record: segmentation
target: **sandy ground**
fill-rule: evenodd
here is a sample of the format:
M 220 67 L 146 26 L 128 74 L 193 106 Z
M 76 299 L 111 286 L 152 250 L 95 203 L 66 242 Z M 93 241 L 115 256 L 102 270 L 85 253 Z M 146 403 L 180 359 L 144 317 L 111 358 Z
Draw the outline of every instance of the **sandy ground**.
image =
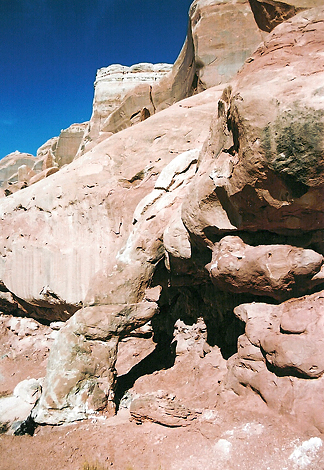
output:
M 123 402 L 118 414 L 112 418 L 98 416 L 91 420 L 60 426 L 39 426 L 33 435 L 15 436 L 0 434 L 0 470 L 84 470 L 89 469 L 144 470 L 317 470 L 324 469 L 324 448 L 322 437 L 314 432 L 302 433 L 294 421 L 271 412 L 261 399 L 255 398 L 250 402 L 234 396 L 224 405 L 217 398 L 217 386 L 226 371 L 225 362 L 216 348 L 205 355 L 201 353 L 202 337 L 192 343 L 192 336 L 186 331 L 188 337 L 186 341 L 179 340 L 178 354 L 172 367 L 164 367 L 162 357 L 154 358 L 154 364 L 147 359 L 152 357 L 155 346 L 151 339 L 139 338 L 129 338 L 121 344 L 117 365 L 121 384 L 128 389 L 128 397 L 138 397 L 148 393 L 159 394 L 162 390 L 175 397 L 196 413 L 196 417 L 180 426 L 172 427 L 159 424 L 143 417 L 140 424 L 134 421 L 127 406 L 127 402 Z M 0 395 L 11 393 L 18 382 L 27 378 L 44 376 L 48 354 L 56 330 L 31 323 L 19 322 L 15 319 L 0 316 Z
M 0 437 L 0 470 L 41 470 L 45 468 L 53 470 L 74 470 L 83 469 L 85 463 L 96 465 L 98 469 L 139 470 L 262 470 L 324 469 L 323 443 L 319 436 L 300 436 L 290 425 L 272 417 L 256 412 L 236 409 L 228 411 L 215 411 L 201 421 L 184 428 L 170 428 L 149 422 L 138 425 L 130 421 L 126 410 L 120 415 L 105 421 L 95 420 L 58 427 L 42 427 L 37 429 L 35 435 L 17 437 L 5 435 Z

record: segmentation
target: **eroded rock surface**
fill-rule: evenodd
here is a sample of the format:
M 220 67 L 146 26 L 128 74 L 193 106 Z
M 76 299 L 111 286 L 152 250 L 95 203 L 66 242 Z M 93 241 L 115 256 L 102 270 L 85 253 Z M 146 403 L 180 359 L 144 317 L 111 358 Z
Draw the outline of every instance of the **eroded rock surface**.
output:
M 1 160 L 0 169 L 0 190 L 1 188 L 0 196 L 8 196 L 15 192 L 25 188 L 57 172 L 63 166 L 72 162 L 75 157 L 83 139 L 86 127 L 88 123 L 82 123 L 80 124 L 72 124 L 68 129 L 63 129 L 58 137 L 53 137 L 43 144 L 37 151 L 36 157 L 16 151 Z
M 143 120 L 155 112 L 154 105 L 151 98 L 152 86 L 171 70 L 172 65 L 166 64 L 156 64 L 142 63 L 128 67 L 117 64 L 102 68 L 97 71 L 96 79 L 94 85 L 95 90 L 93 104 L 93 110 L 91 118 L 84 135 L 82 144 L 78 155 L 83 154 L 100 141 L 107 137 L 111 132 L 116 132 L 130 126 L 130 125 Z M 125 99 L 128 104 L 126 104 L 120 109 Z
M 86 123 L 76 124 L 72 124 L 69 128 L 61 130 L 60 134 L 57 141 L 57 145 L 55 149 L 55 163 L 59 168 L 63 166 L 72 162 L 76 156 L 80 146 L 84 138 L 84 134 L 88 125 L 87 121 Z
M 262 36 L 254 20 L 248 1 L 241 0 L 237 3 L 230 0 L 218 1 L 195 0 L 189 10 L 190 24 L 195 56 L 196 72 L 198 79 L 198 86 L 200 90 L 223 83 L 227 83 L 237 72 L 262 40 Z
M 93 106 L 93 113 L 78 154 L 79 156 L 92 148 L 94 144 L 108 136 L 147 118 L 177 102 L 205 89 L 224 83 L 231 79 L 260 42 L 262 37 L 253 17 L 248 1 L 235 2 L 231 0 L 224 2 L 195 0 L 189 11 L 188 34 L 183 47 L 174 65 L 164 64 L 137 64 L 131 67 L 115 65 L 100 69 L 97 73 Z
M 1 259 L 0 268 L 1 304 L 11 312 L 28 314 L 46 321 L 65 320 L 52 348 L 41 396 L 31 415 L 38 423 L 53 424 L 81 419 L 100 413 L 107 417 L 130 398 L 130 414 L 139 422 L 151 421 L 173 427 L 216 420 L 214 410 L 225 403 L 256 404 L 268 413 L 281 413 L 310 432 L 323 432 L 322 401 L 323 360 L 322 333 L 323 233 L 323 136 L 324 120 L 323 83 L 324 8 L 302 11 L 278 26 L 251 56 L 243 34 L 238 55 L 231 59 L 217 52 L 222 49 L 218 33 L 209 41 L 210 30 L 234 11 L 236 20 L 230 27 L 233 33 L 238 17 L 249 23 L 253 15 L 245 2 L 195 1 L 192 6 L 187 41 L 173 69 L 154 86 L 142 84 L 126 94 L 99 131 L 103 140 L 54 175 L 1 201 Z M 119 342 L 139 327 L 149 334 L 148 356 L 117 377 L 116 364 Z M 236 70 L 246 57 L 250 57 L 229 85 L 211 88 L 185 99 L 180 99 L 211 85 L 217 74 L 229 77 L 228 63 Z M 226 462 L 231 446 L 223 436 L 218 445 Z M 230 36 L 230 50 L 237 47 L 237 36 Z M 122 110 L 129 122 L 121 125 Z M 187 380 L 176 384 L 182 373 Z M 175 393 L 167 391 L 172 381 Z M 207 37 L 198 43 L 206 30 Z M 53 151 L 50 143 L 44 150 Z
M 300 12 L 318 6 L 322 6 L 322 0 L 291 0 L 287 2 L 283 2 L 274 0 L 249 0 L 250 5 L 259 28 L 263 31 L 270 32 L 278 25 L 294 16 Z
M 214 97 L 219 97 L 219 89 L 213 89 L 174 106 L 133 127 L 113 136 L 100 144 L 95 149 L 50 177 L 1 201 L 1 226 L 2 248 L 1 277 L 6 289 L 18 299 L 24 299 L 24 307 L 34 312 L 34 316 L 55 320 L 66 319 L 80 307 L 90 288 L 97 299 L 105 298 L 107 292 L 105 276 L 110 274 L 116 262 L 115 257 L 125 243 L 133 227 L 139 235 L 138 224 L 133 226 L 135 208 L 145 196 L 155 191 L 160 198 L 165 193 L 166 199 L 163 204 L 168 205 L 167 199 L 176 200 L 176 193 L 154 188 L 158 174 L 175 156 L 193 149 L 200 148 L 208 133 L 209 126 L 214 110 Z M 148 202 L 139 212 L 148 214 L 142 218 L 141 224 L 146 224 L 148 232 L 148 242 L 152 242 L 151 222 L 145 222 L 153 202 Z M 193 176 L 194 164 L 179 170 L 178 180 Z M 129 271 L 135 273 L 133 266 L 134 260 L 130 260 Z M 130 281 L 130 289 L 136 289 L 135 285 Z M 120 272 L 121 283 L 126 277 Z M 112 303 L 122 303 L 116 297 Z M 165 224 L 156 231 L 164 231 Z
M 273 297 L 278 300 L 300 295 L 310 290 L 315 284 L 311 279 L 320 272 L 323 261 L 323 256 L 315 251 L 286 245 L 260 245 L 255 247 L 247 245 L 238 237 L 227 236 L 213 246 L 212 262 L 206 266 L 215 285 L 221 289 L 227 289 L 234 292 L 246 292 Z
M 35 163 L 35 158 L 33 155 L 19 152 L 15 151 L 2 159 L 0 165 L 0 187 L 3 195 L 7 194 L 8 195 L 15 191 L 13 188 L 17 187 L 19 190 L 24 184 L 24 179 L 28 179 L 35 174 L 33 171 L 33 167 Z
M 236 230 L 251 232 L 261 230 L 279 234 L 291 235 L 307 233 L 316 240 L 316 230 L 323 230 L 323 141 L 322 137 L 323 117 L 323 101 L 321 97 L 323 70 L 322 50 L 323 34 L 322 9 L 315 9 L 300 14 L 278 26 L 242 69 L 231 86 L 225 90 L 218 109 L 218 118 L 213 123 L 210 140 L 206 143 L 204 156 L 201 160 L 199 170 L 200 178 L 196 178 L 190 189 L 183 213 L 183 219 L 188 230 L 207 244 L 212 243 L 213 237 Z M 303 54 L 307 55 L 307 71 L 304 66 Z
M 60 330 L 60 334 L 53 346 L 50 360 L 48 366 L 44 392 L 32 415 L 37 422 L 56 424 L 85 418 L 100 409 L 114 414 L 115 408 L 114 399 L 115 369 L 118 341 L 129 332 L 147 323 L 158 310 L 157 304 L 153 302 L 145 302 L 131 305 L 91 307 L 81 310 Z
M 313 425 L 322 432 L 324 420 L 321 410 L 324 365 L 322 360 L 323 350 L 323 321 L 324 293 L 322 292 L 296 299 L 292 299 L 277 306 L 257 303 L 241 305 L 234 310 L 235 314 L 246 324 L 245 334 L 239 338 L 238 347 L 238 354 L 232 357 L 230 361 L 227 385 L 233 389 L 239 394 L 245 394 L 250 389 L 257 391 L 269 406 L 281 412 L 293 415 L 300 421 L 304 421 L 303 426 Z M 312 401 L 307 400 L 311 395 Z

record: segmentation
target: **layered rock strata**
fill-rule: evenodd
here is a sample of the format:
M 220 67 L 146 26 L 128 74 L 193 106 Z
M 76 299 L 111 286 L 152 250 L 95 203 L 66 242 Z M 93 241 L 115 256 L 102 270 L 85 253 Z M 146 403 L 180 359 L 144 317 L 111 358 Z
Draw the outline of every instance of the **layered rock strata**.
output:
M 116 64 L 102 68 L 97 71 L 96 79 L 94 85 L 94 95 L 92 115 L 84 136 L 79 155 L 89 150 L 92 146 L 105 138 L 109 132 L 116 132 L 133 124 L 142 120 L 155 112 L 153 104 L 150 96 L 153 84 L 157 82 L 171 70 L 172 66 L 168 64 L 159 64 L 141 63 L 129 67 Z M 121 112 L 119 108 L 128 95 L 131 102 L 128 106 L 128 113 Z
M 93 113 L 78 156 L 91 149 L 93 143 L 130 126 L 173 104 L 193 94 L 228 81 L 239 69 L 261 41 L 262 37 L 253 17 L 248 1 L 241 1 L 235 4 L 230 0 L 225 2 L 196 0 L 192 5 L 189 12 L 188 34 L 184 45 L 174 65 L 162 64 L 138 64 L 131 67 L 116 65 L 101 69 L 97 73 L 93 106 Z

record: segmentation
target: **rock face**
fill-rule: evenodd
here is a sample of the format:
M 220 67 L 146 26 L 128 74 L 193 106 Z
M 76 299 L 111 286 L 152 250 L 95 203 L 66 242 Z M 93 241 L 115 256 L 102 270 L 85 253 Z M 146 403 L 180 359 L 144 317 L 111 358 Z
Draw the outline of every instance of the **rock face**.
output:
M 98 144 L 98 140 L 102 140 L 107 136 L 106 132 L 115 132 L 130 126 L 133 123 L 144 119 L 145 113 L 144 108 L 147 110 L 148 116 L 155 113 L 152 105 L 150 96 L 152 85 L 158 81 L 166 74 L 170 71 L 172 66 L 168 64 L 157 64 L 141 63 L 128 67 L 117 64 L 102 68 L 97 71 L 96 79 L 94 85 L 95 90 L 93 104 L 93 112 L 83 140 L 79 155 L 90 149 L 94 142 Z M 130 105 L 131 108 L 127 114 L 120 112 L 119 108 L 127 96 L 131 96 L 132 102 Z M 141 93 L 136 90 L 139 84 L 139 90 L 145 89 L 145 98 L 140 98 Z M 110 123 L 118 121 L 118 117 L 120 122 L 115 124 Z M 141 108 L 141 103 L 136 101 L 143 101 L 143 105 Z M 119 117 L 115 115 L 119 112 Z M 114 117 L 110 118 L 113 113 Z
M 238 354 L 230 359 L 229 371 L 227 379 L 227 386 L 231 388 L 237 393 L 247 393 L 247 386 L 257 392 L 269 406 L 283 413 L 289 413 L 295 416 L 302 422 L 301 426 L 314 426 L 322 433 L 324 428 L 324 417 L 321 412 L 324 364 L 322 359 L 323 355 L 323 336 L 322 327 L 323 321 L 324 291 L 298 299 L 292 299 L 278 306 L 258 303 L 240 305 L 235 310 L 235 314 L 246 323 L 245 334 L 238 339 Z
M 213 284 L 219 289 L 268 296 L 280 300 L 312 292 L 311 284 L 322 278 L 323 260 L 323 207 L 321 202 L 323 193 L 323 101 L 321 97 L 323 74 L 323 64 L 320 59 L 323 45 L 323 8 L 303 12 L 277 27 L 259 48 L 225 91 L 218 105 L 218 116 L 213 123 L 210 136 L 204 147 L 195 179 L 191 183 L 182 211 L 183 222 L 201 251 L 205 245 L 212 251 L 212 260 L 207 265 Z M 226 387 L 246 396 L 248 390 L 256 391 L 270 407 L 304 421 L 306 426 L 323 430 L 322 417 L 317 411 L 321 406 L 320 390 L 323 370 L 319 360 L 322 354 L 321 340 L 314 339 L 315 330 L 321 336 L 317 321 L 321 322 L 323 292 L 289 300 L 279 305 L 254 302 L 235 307 L 235 314 L 246 323 L 245 334 L 239 337 L 237 354 L 228 360 L 229 371 Z M 302 54 L 306 54 L 308 67 L 305 71 Z M 313 272 L 311 259 L 317 259 L 317 266 Z
M 278 25 L 294 16 L 301 11 L 316 7 L 322 6 L 322 0 L 291 0 L 287 3 L 274 0 L 249 0 L 250 5 L 257 24 L 262 31 L 270 32 Z
M 187 39 L 173 67 L 167 64 L 139 64 L 129 67 L 114 65 L 100 69 L 97 73 L 93 106 L 93 113 L 78 156 L 91 149 L 94 142 L 106 138 L 109 134 L 120 131 L 193 94 L 228 81 L 239 69 L 261 41 L 262 37 L 254 19 L 247 0 L 234 3 L 230 0 L 225 2 L 196 0 L 190 8 Z
M 251 56 L 250 46 L 259 36 L 258 29 L 248 45 L 244 34 L 239 42 L 234 34 L 236 23 L 246 21 L 246 32 L 253 30 L 252 15 L 245 2 L 194 1 L 190 11 L 191 22 L 186 43 L 173 69 L 154 85 L 141 84 L 122 96 L 115 109 L 110 108 L 110 95 L 105 93 L 104 78 L 121 71 L 114 68 L 98 82 L 96 111 L 90 124 L 102 140 L 57 173 L 1 201 L 0 266 L 1 305 L 11 313 L 24 313 L 44 321 L 65 320 L 52 348 L 42 394 L 31 414 L 35 422 L 53 424 L 76 420 L 98 413 L 112 415 L 119 403 L 126 402 L 124 393 L 142 365 L 138 364 L 118 382 L 116 364 L 119 343 L 136 329 L 138 336 L 148 331 L 155 348 L 149 355 L 150 368 L 170 368 L 178 378 L 183 369 L 186 379 L 174 396 L 157 384 L 157 377 L 149 378 L 151 390 L 146 390 L 145 372 L 134 387 L 137 395 L 130 398 L 130 414 L 137 422 L 152 421 L 177 428 L 203 419 L 204 412 L 193 401 L 211 407 L 233 399 L 233 391 L 243 403 L 258 404 L 260 396 L 272 412 L 286 414 L 309 430 L 323 432 L 322 401 L 323 360 L 322 327 L 324 269 L 323 265 L 324 111 L 323 91 L 324 69 L 324 7 L 301 12 L 276 27 Z M 218 53 L 223 32 L 216 34 L 211 42 L 205 34 L 230 17 L 235 17 L 229 36 L 230 52 L 240 41 L 240 47 L 233 59 Z M 213 87 L 184 99 L 188 95 L 230 77 L 248 55 L 243 67 L 229 84 Z M 45 155 L 57 154 L 59 143 L 49 143 L 42 149 Z M 296 13 L 300 6 L 282 6 L 283 11 Z M 187 384 L 197 379 L 201 393 Z
M 192 4 L 189 11 L 189 21 L 187 39 L 171 72 L 158 83 L 152 90 L 153 102 L 157 110 L 163 109 L 171 104 L 192 94 L 226 82 L 231 79 L 262 40 L 262 35 L 255 22 L 247 0 L 237 2 L 213 0 L 195 0 Z
M 84 137 L 85 130 L 88 124 L 89 123 L 83 123 L 81 124 L 72 124 L 69 128 L 62 130 L 60 134 L 58 139 L 57 144 L 55 151 L 55 162 L 59 168 L 63 166 L 72 162 L 76 155 L 79 149 L 81 143 Z
M 17 151 L 7 156 L 1 160 L 0 169 L 0 188 L 3 192 L 3 195 L 8 196 L 17 191 L 33 184 L 55 173 L 63 166 L 72 162 L 76 155 L 84 136 L 85 129 L 88 123 L 73 124 L 67 129 L 63 129 L 58 137 L 53 137 L 46 142 L 38 149 L 36 157 L 29 154 L 21 153 Z
M 194 50 L 194 58 L 196 66 L 196 72 L 200 89 L 208 88 L 219 84 L 228 82 L 242 66 L 245 61 L 255 49 L 261 41 L 262 37 L 251 13 L 251 9 L 248 1 L 242 0 L 237 2 L 229 1 L 217 1 L 195 0 L 191 6 L 189 14 L 191 31 Z
M 51 176 L 51 181 L 47 178 L 1 202 L 2 219 L 1 224 L 2 249 L 1 278 L 6 288 L 14 295 L 17 302 L 24 300 L 24 306 L 38 318 L 53 320 L 65 319 L 81 305 L 91 285 L 99 281 L 98 272 L 109 272 L 115 264 L 114 258 L 126 242 L 133 225 L 133 213 L 141 200 L 153 191 L 160 197 L 167 190 L 154 188 L 158 173 L 177 155 L 201 147 L 208 134 L 208 130 L 214 111 L 214 100 L 221 94 L 217 88 L 170 108 L 169 112 L 164 111 L 137 125 L 111 137 L 97 146 L 94 150 Z M 186 156 L 183 168 L 173 170 L 180 173 L 178 179 L 189 173 L 192 177 L 194 166 Z M 138 211 L 146 213 L 153 202 L 148 201 L 144 207 Z M 106 289 L 101 293 L 99 284 L 95 296 L 106 295 Z M 16 276 L 17 269 L 22 274 L 20 278 Z M 174 178 L 171 170 L 169 177 Z
M 190 232 L 212 244 L 212 238 L 225 231 L 229 232 L 234 230 L 251 231 L 263 230 L 273 233 L 298 236 L 303 233 L 316 238 L 316 230 L 323 230 L 322 204 L 323 178 L 323 142 L 322 138 L 323 112 L 321 95 L 323 74 L 321 59 L 323 38 L 321 22 L 311 31 L 312 25 L 323 10 L 309 10 L 278 26 L 238 74 L 231 87 L 226 89 L 218 106 L 218 119 L 214 121 L 211 137 L 205 146 L 206 151 L 199 170 L 204 187 L 197 178 L 191 190 L 183 215 L 186 226 Z M 301 54 L 306 52 L 308 57 L 308 67 L 306 72 Z
M 0 187 L 6 194 L 10 194 L 12 192 L 10 186 L 14 187 L 18 184 L 19 189 L 22 187 L 24 178 L 29 177 L 34 175 L 33 168 L 35 161 L 35 157 L 30 154 L 25 153 L 21 153 L 17 151 L 8 155 L 1 160 L 0 165 Z

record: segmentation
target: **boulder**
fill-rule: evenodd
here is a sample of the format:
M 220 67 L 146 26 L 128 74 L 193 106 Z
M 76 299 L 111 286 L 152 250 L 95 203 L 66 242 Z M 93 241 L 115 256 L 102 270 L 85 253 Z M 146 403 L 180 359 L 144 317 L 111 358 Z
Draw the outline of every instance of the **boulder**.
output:
M 293 296 L 300 296 L 311 290 L 315 285 L 312 281 L 313 276 L 320 272 L 323 261 L 323 256 L 315 251 L 286 245 L 264 245 L 252 246 L 246 245 L 238 236 L 226 236 L 213 246 L 212 261 L 206 267 L 210 274 L 213 283 L 220 289 L 235 292 L 248 292 L 258 295 L 265 295 L 279 300 L 283 300 Z
M 105 410 L 106 414 L 114 414 L 115 410 L 114 393 L 114 386 L 116 373 L 115 366 L 118 343 L 121 338 L 131 331 L 147 323 L 158 310 L 157 304 L 153 302 L 143 302 L 132 305 L 111 305 L 86 308 L 77 312 L 60 332 L 52 348 L 47 370 L 43 393 L 32 414 L 33 419 L 38 423 L 56 424 L 83 419 L 101 410 Z
M 179 401 L 174 395 L 161 391 L 136 397 L 131 403 L 130 408 L 131 417 L 136 423 L 141 424 L 146 421 L 149 421 L 171 427 L 177 427 L 190 425 L 193 420 L 197 418 L 197 414 L 194 410 L 190 410 Z
M 28 433 L 32 434 L 35 428 L 31 419 L 29 418 L 31 411 L 41 394 L 41 380 L 31 379 L 26 379 L 18 384 L 15 388 L 12 396 L 2 397 L 0 399 L 0 425 L 2 432 L 6 431 L 10 434 L 18 435 Z
M 289 300 L 279 305 L 274 305 L 258 303 L 240 305 L 234 311 L 237 316 L 246 323 L 245 334 L 239 338 L 238 353 L 231 358 L 228 364 L 229 371 L 226 381 L 226 387 L 233 389 L 236 393 L 246 395 L 247 390 L 260 394 L 269 407 L 295 417 L 303 428 L 315 427 L 322 433 L 324 428 L 324 416 L 321 411 L 323 403 L 322 393 L 324 365 L 323 360 L 323 325 L 324 291 L 311 295 Z

